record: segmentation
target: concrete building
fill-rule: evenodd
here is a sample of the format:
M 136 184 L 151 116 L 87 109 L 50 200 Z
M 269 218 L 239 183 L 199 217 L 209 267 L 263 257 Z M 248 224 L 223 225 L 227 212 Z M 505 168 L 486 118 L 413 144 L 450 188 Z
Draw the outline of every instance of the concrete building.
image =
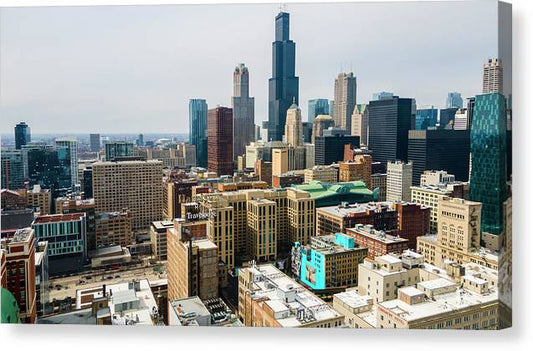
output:
M 330 166 L 315 166 L 310 169 L 306 169 L 304 172 L 304 183 L 309 183 L 313 181 L 318 181 L 326 183 L 335 183 L 339 181 L 338 176 L 339 171 L 336 167 Z
M 455 182 L 455 175 L 451 174 L 444 170 L 437 171 L 433 170 L 425 170 L 420 177 L 420 185 L 422 186 L 433 185 L 446 184 Z
M 411 162 L 405 163 L 401 161 L 389 162 L 387 164 L 387 201 L 410 201 L 411 197 L 411 192 L 413 169 L 413 163 Z
M 22 322 L 27 323 L 33 323 L 36 321 L 37 309 L 36 288 L 35 241 L 34 230 L 30 228 L 24 228 L 16 231 L 13 237 L 9 238 L 1 238 L 0 247 L 3 252 L 2 260 L 5 260 L 5 271 L 3 271 L 2 280 L 6 279 L 6 286 L 9 291 L 14 297 L 19 309 L 19 317 Z
M 313 122 L 312 129 L 311 143 L 314 144 L 317 137 L 321 137 L 323 136 L 323 132 L 329 128 L 335 126 L 335 122 L 333 118 L 329 115 L 325 114 L 321 114 L 316 117 Z
M 218 258 L 217 247 L 214 243 L 207 239 L 203 239 L 189 240 L 188 235 L 183 235 L 174 228 L 169 228 L 167 231 L 167 254 L 168 300 L 170 301 L 187 297 L 198 296 L 202 299 L 206 299 L 213 298 L 218 296 L 218 281 L 217 277 L 218 267 Z
M 295 148 L 302 145 L 304 140 L 302 123 L 301 110 L 295 103 L 287 110 L 287 114 L 285 128 L 285 141 L 291 146 Z
M 272 149 L 272 175 L 278 175 L 283 174 L 289 171 L 289 148 L 284 148 L 282 149 Z
M 238 297 L 238 314 L 245 326 L 254 327 L 267 327 L 324 328 L 339 327 L 343 325 L 343 316 L 331 308 L 329 305 L 272 265 L 266 264 L 240 269 L 238 279 L 239 284 Z
M 390 205 L 398 214 L 398 229 L 395 233 L 401 237 L 409 240 L 408 245 L 409 249 L 416 250 L 417 244 L 417 237 L 425 235 L 430 233 L 430 220 L 431 208 L 416 203 L 404 202 L 395 202 Z
M 371 258 L 378 256 L 382 256 L 391 253 L 400 253 L 407 249 L 409 244 L 409 240 L 388 234 L 380 230 L 376 230 L 370 225 L 356 224 L 355 227 L 346 229 L 346 234 L 354 238 L 357 245 L 368 248 L 368 256 Z
M 373 190 L 372 185 L 372 181 L 371 177 L 372 171 L 372 156 L 368 155 L 354 155 L 353 161 L 348 161 L 339 163 L 339 182 L 359 181 L 363 181 L 367 187 Z
M 305 245 L 295 242 L 292 252 L 292 271 L 308 288 L 316 290 L 322 290 L 334 287 L 347 287 L 357 285 L 358 270 L 358 266 L 368 254 L 368 248 L 357 246 L 353 238 L 341 233 L 336 233 L 331 235 L 311 237 L 311 244 Z
M 368 145 L 368 115 L 367 104 L 357 104 L 354 109 L 351 118 L 351 135 L 358 136 L 360 137 L 360 144 L 366 146 Z
M 261 160 L 257 160 L 254 165 L 254 173 L 258 175 L 259 179 L 259 180 L 264 181 L 270 186 L 272 186 L 272 179 L 273 166 L 272 162 L 268 162 Z
M 335 80 L 334 91 L 334 111 L 333 115 L 335 120 L 335 125 L 350 133 L 351 133 L 351 120 L 352 114 L 356 105 L 357 87 L 356 77 L 353 74 L 353 72 L 345 73 L 339 73 L 339 74 Z
M 86 213 L 86 226 L 87 248 L 88 253 L 96 248 L 95 207 L 94 199 L 87 199 L 83 200 L 78 197 L 61 197 L 55 199 L 55 210 L 56 214 L 61 214 Z
M 304 178 L 303 174 L 292 172 L 287 172 L 287 173 L 279 175 L 273 175 L 272 178 L 272 187 L 275 188 L 283 188 L 290 187 L 294 184 L 301 184 L 304 182 Z
M 95 233 L 96 247 L 104 247 L 112 245 L 117 245 L 124 247 L 131 245 L 133 241 L 132 234 L 132 226 L 133 218 L 130 212 L 126 211 L 122 211 L 120 212 L 108 212 L 100 213 L 95 216 Z
M 215 172 L 217 176 L 228 175 L 233 175 L 233 123 L 234 125 L 232 108 L 222 107 L 216 107 L 208 111 L 208 122 L 207 126 L 208 130 L 207 136 L 208 142 L 208 162 L 207 167 L 209 171 Z
M 51 214 L 51 206 L 52 198 L 51 193 L 49 189 L 42 189 L 40 185 L 36 184 L 31 190 L 27 190 L 26 194 L 27 204 L 28 206 L 33 208 L 35 212 L 41 215 L 47 215 Z
M 371 174 L 371 189 L 378 189 L 379 192 L 378 201 L 386 201 L 387 197 L 387 174 L 385 173 L 375 173 Z
M 247 202 L 247 224 L 248 248 L 251 258 L 257 262 L 267 262 L 276 260 L 277 250 L 277 238 L 276 205 L 274 201 L 268 200 L 264 199 L 252 199 Z
M 503 94 L 503 65 L 501 59 L 495 58 L 489 58 L 483 65 L 483 77 L 482 94 L 497 93 Z
M 162 219 L 163 209 L 163 194 L 161 184 L 163 173 L 163 161 L 149 160 L 147 161 L 133 161 L 99 162 L 93 164 L 93 190 L 96 212 L 115 212 L 127 209 L 133 214 L 133 222 L 132 231 L 143 230 L 147 231 L 151 223 Z

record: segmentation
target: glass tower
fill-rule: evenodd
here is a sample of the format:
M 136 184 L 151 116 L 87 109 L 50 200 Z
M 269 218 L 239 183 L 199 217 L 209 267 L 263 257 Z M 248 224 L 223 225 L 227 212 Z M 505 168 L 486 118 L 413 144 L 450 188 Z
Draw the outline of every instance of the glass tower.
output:
M 432 108 L 423 109 L 419 109 L 416 111 L 415 122 L 415 130 L 425 130 L 431 127 L 435 127 L 437 123 L 438 117 L 438 110 L 432 107 Z
M 31 135 L 29 126 L 24 122 L 21 122 L 16 125 L 14 130 L 15 132 L 15 141 L 16 149 L 21 149 L 23 145 L 25 145 L 31 141 Z
M 191 144 L 196 146 L 197 154 L 197 165 L 201 167 L 207 167 L 207 118 L 208 106 L 206 100 L 202 99 L 189 99 L 189 141 Z
M 483 203 L 482 209 L 481 228 L 483 232 L 499 235 L 504 228 L 503 203 L 507 198 L 506 172 L 507 162 L 506 127 L 506 99 L 502 94 L 496 93 L 476 95 L 471 130 L 471 169 L 469 193 L 469 200 Z
M 286 120 L 286 112 L 293 103 L 299 104 L 299 78 L 295 76 L 295 43 L 289 39 L 289 13 L 281 12 L 275 17 L 275 40 L 272 44 L 272 78 L 269 79 L 269 118 L 266 124 L 268 131 L 268 140 L 274 140 L 281 141 L 284 133 L 284 128 Z
M 316 117 L 316 116 L 321 115 L 325 115 L 329 114 L 329 103 L 328 99 L 319 98 L 317 99 L 312 99 L 308 101 L 308 122 L 312 123 Z
M 447 94 L 446 104 L 446 108 L 454 108 L 458 109 L 463 108 L 463 100 L 461 94 L 456 92 L 451 92 Z

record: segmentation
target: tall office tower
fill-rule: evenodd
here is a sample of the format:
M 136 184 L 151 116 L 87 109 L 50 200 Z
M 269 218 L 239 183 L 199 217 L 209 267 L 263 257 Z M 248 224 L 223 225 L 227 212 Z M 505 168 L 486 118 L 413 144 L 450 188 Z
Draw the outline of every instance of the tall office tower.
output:
M 439 119 L 439 124 L 441 129 L 453 129 L 455 115 L 457 110 L 459 109 L 456 108 L 448 108 L 444 109 L 440 109 L 439 114 L 440 114 Z
M 261 198 L 263 199 L 252 199 L 247 202 L 247 223 L 248 241 L 249 245 L 248 252 L 251 254 L 251 258 L 257 262 L 267 262 L 276 260 L 277 250 L 277 226 L 276 203 L 272 200 Z
M 504 228 L 503 203 L 507 198 L 507 187 L 506 183 L 507 173 L 506 103 L 505 97 L 498 93 L 477 95 L 470 134 L 471 146 L 471 169 L 469 195 L 469 199 L 483 204 L 482 211 L 481 230 L 498 236 Z
M 231 108 L 223 107 L 217 107 L 208 111 L 208 158 L 207 167 L 209 171 L 215 172 L 217 176 L 228 175 L 233 175 L 233 112 Z
M 232 99 L 233 119 L 234 120 L 233 127 L 234 128 L 233 135 L 233 146 L 234 160 L 238 156 L 244 154 L 246 145 L 255 140 L 254 135 L 255 131 L 254 116 L 254 98 L 249 96 L 249 72 L 247 67 L 241 62 L 235 69 L 233 75 L 233 95 Z
M 420 176 L 426 170 L 445 170 L 455 175 L 457 181 L 468 181 L 469 175 L 470 141 L 470 132 L 466 130 L 442 130 L 410 130 L 408 144 L 408 160 L 412 161 L 413 165 L 413 184 L 417 185 L 420 184 Z
M 467 108 L 461 108 L 456 111 L 454 119 L 454 130 L 465 130 L 469 129 L 468 122 L 468 115 Z
M 301 110 L 295 103 L 287 110 L 287 114 L 285 128 L 285 140 L 289 145 L 293 147 L 297 147 L 303 145 L 303 127 L 302 123 Z
M 373 157 L 374 161 L 381 162 L 393 161 L 398 160 L 407 161 L 408 147 L 408 132 L 414 125 L 416 106 L 415 100 L 410 98 L 400 98 L 395 96 L 390 98 L 372 101 L 369 104 L 369 132 L 368 137 L 369 141 L 368 146 L 373 152 Z
M 63 138 L 58 138 L 55 140 L 56 146 L 66 148 L 69 155 L 70 160 L 71 180 L 71 187 L 74 187 L 78 182 L 78 140 L 74 137 L 65 137 Z
M 468 122 L 467 125 L 467 129 L 470 129 L 472 124 L 472 120 L 474 112 L 475 102 L 475 97 L 469 97 L 471 98 L 467 98 L 467 107 L 466 105 Z
M 93 164 L 93 190 L 96 212 L 117 212 L 127 208 L 133 215 L 132 230 L 147 230 L 152 222 L 162 220 L 162 187 L 163 165 L 162 161 L 154 160 L 142 161 L 98 162 Z
M 278 149 L 272 149 L 272 175 L 278 175 L 284 174 L 290 170 L 289 163 L 289 148 L 282 148 Z
M 411 201 L 411 191 L 413 167 L 412 162 L 406 163 L 399 161 L 392 162 L 390 160 L 387 164 L 387 201 Z
M 320 115 L 328 115 L 330 112 L 329 100 L 328 99 L 320 98 L 316 98 L 318 99 L 314 99 L 308 100 L 308 119 L 307 121 L 312 124 L 317 116 Z
M 313 124 L 309 122 L 303 122 L 302 124 L 303 142 L 306 143 L 311 143 L 312 137 L 312 130 Z
M 368 113 L 367 104 L 357 104 L 354 109 L 351 118 L 351 135 L 360 137 L 360 145 L 368 145 Z
M 392 99 L 394 96 L 394 94 L 390 92 L 380 92 L 378 93 L 374 93 L 372 99 L 373 100 L 377 100 Z
M 275 17 L 275 40 L 272 44 L 272 78 L 269 79 L 269 118 L 266 124 L 268 132 L 268 140 L 272 140 L 281 141 L 283 136 L 287 110 L 294 103 L 299 104 L 299 78 L 295 76 L 295 43 L 289 39 L 289 13 L 281 12 Z
M 71 190 L 72 177 L 71 176 L 71 168 L 70 153 L 68 149 L 64 147 L 57 147 L 42 145 L 37 145 L 33 146 L 25 146 L 22 151 L 27 152 L 27 173 L 30 185 L 40 184 L 41 188 L 51 189 L 53 198 L 54 198 Z
M 30 128 L 25 122 L 21 122 L 16 125 L 14 129 L 15 135 L 15 148 L 17 149 L 21 149 L 23 145 L 24 145 L 28 144 L 31 140 L 31 135 Z
M 142 134 L 138 134 L 138 136 L 136 140 L 136 145 L 141 147 L 145 145 L 144 139 L 144 135 Z
M 189 99 L 189 143 L 190 143 L 196 146 L 197 158 L 197 165 L 201 167 L 207 167 L 207 120 L 208 106 L 206 100 L 202 99 Z
M 202 238 L 191 240 L 185 235 L 177 230 L 175 224 L 174 228 L 167 229 L 167 255 L 168 293 L 168 301 L 193 296 L 197 296 L 203 299 L 208 299 L 218 297 L 218 282 L 217 275 L 218 269 L 217 246 L 208 239 Z
M 438 119 L 438 110 L 432 106 L 431 108 L 420 109 L 416 109 L 415 124 L 414 130 L 425 130 L 436 126 Z
M 348 136 L 341 132 L 335 132 L 330 135 L 315 138 L 315 165 L 329 165 L 333 163 L 339 162 L 344 160 L 344 148 L 346 144 L 351 144 L 358 149 L 359 145 L 359 136 Z
M 252 140 L 256 142 L 259 141 L 261 138 L 261 127 L 257 125 L 254 125 L 254 140 Z
M 87 260 L 86 213 L 72 213 L 70 214 L 59 214 L 40 216 L 35 219 L 32 225 L 36 239 L 40 241 L 48 241 L 49 268 L 52 275 L 57 275 L 75 272 L 79 272 Z
M 454 108 L 458 109 L 463 108 L 463 100 L 461 94 L 462 93 L 455 92 L 451 92 L 447 94 L 446 103 L 446 108 Z
M 329 103 L 329 114 L 333 119 L 334 117 L 334 100 L 330 100 Z
M 483 65 L 483 82 L 482 93 L 485 94 L 494 93 L 498 93 L 503 94 L 503 68 L 502 61 L 497 58 L 489 58 Z
M 91 151 L 96 152 L 100 151 L 101 147 L 101 143 L 100 134 L 90 134 L 90 147 Z
M 134 157 L 134 143 L 130 141 L 115 141 L 111 142 L 107 142 L 105 145 L 105 160 L 107 161 L 124 160 L 128 158 Z
M 313 122 L 312 130 L 311 143 L 315 143 L 316 138 L 319 137 L 323 136 L 323 132 L 329 128 L 334 126 L 335 125 L 335 121 L 334 120 L 331 116 L 327 115 L 318 115 Z
M 356 95 L 357 89 L 356 76 L 355 78 L 352 71 L 348 73 L 339 73 L 335 80 L 334 91 L 334 115 L 335 125 L 343 129 L 349 134 L 351 133 L 351 118 L 356 102 Z
M 14 190 L 18 189 L 23 188 L 24 184 L 25 176 L 25 156 L 23 150 L 10 150 L 2 148 L 1 153 L 1 188 Z
M 4 250 L 5 258 L 5 275 L 1 278 L 7 280 L 7 288 L 14 296 L 19 309 L 19 316 L 22 322 L 27 323 L 34 323 L 36 319 L 36 284 L 35 273 L 36 269 L 35 264 L 35 242 L 34 231 L 30 228 L 18 229 L 11 238 L 1 238 L 0 250 Z M 3 311 L 7 306 L 2 306 Z

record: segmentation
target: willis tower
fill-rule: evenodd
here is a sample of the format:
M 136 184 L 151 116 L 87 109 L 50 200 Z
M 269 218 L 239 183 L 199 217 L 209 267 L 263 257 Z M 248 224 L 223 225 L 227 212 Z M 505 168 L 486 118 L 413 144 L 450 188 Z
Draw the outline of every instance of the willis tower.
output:
M 269 118 L 267 123 L 263 127 L 268 130 L 268 140 L 274 140 L 281 141 L 283 137 L 287 111 L 293 103 L 298 104 L 299 78 L 295 76 L 295 43 L 289 39 L 289 13 L 281 12 L 275 17 L 275 40 L 272 44 L 272 78 L 269 79 Z

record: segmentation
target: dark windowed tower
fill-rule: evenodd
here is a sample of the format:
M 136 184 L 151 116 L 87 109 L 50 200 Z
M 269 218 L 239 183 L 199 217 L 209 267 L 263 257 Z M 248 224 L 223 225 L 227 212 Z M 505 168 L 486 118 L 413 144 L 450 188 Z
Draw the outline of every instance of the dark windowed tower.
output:
M 189 104 L 189 141 L 191 144 L 196 146 L 197 158 L 197 165 L 201 167 L 207 167 L 207 116 L 208 106 L 206 100 L 202 99 L 190 99 Z
M 274 140 L 281 141 L 284 133 L 284 128 L 286 120 L 286 112 L 294 101 L 298 106 L 299 93 L 299 78 L 295 76 L 295 43 L 289 39 L 289 13 L 281 12 L 275 17 L 275 40 L 272 45 L 272 78 L 269 79 L 269 119 L 265 126 L 268 131 L 268 140 Z
M 23 145 L 24 145 L 28 144 L 31 140 L 31 136 L 30 127 L 24 122 L 19 122 L 15 127 L 15 143 L 16 149 L 21 149 Z
M 208 136 L 207 140 L 208 146 L 208 155 L 207 162 L 208 170 L 214 172 L 219 176 L 226 175 L 233 175 L 233 111 L 231 108 L 223 107 L 216 107 L 208 111 Z

